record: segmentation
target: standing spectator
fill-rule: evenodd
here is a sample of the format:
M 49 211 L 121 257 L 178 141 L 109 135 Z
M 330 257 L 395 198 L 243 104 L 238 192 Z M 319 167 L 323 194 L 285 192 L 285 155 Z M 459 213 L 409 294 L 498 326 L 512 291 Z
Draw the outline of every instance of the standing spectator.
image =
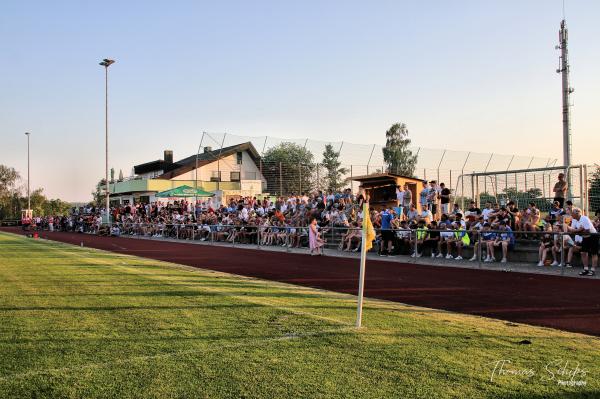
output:
M 429 190 L 427 181 L 425 180 L 422 182 L 423 186 L 419 194 L 419 201 L 422 209 L 424 205 L 427 205 L 428 203 Z
M 564 204 L 565 197 L 568 187 L 567 182 L 566 182 L 564 173 L 559 173 L 558 177 L 558 181 L 555 184 L 553 189 L 554 195 L 554 201 L 560 202 L 559 203 L 559 207 L 562 208 Z
M 412 193 L 407 184 L 405 184 L 404 187 L 404 191 L 403 206 L 406 213 L 408 210 L 413 202 Z
M 310 255 L 323 255 L 323 250 L 324 242 L 319 233 L 316 218 L 312 217 L 309 227 L 309 237 Z
M 445 187 L 445 183 L 440 183 L 440 193 L 441 213 L 444 214 L 448 214 L 449 212 L 449 208 L 451 191 L 449 188 Z
M 431 212 L 433 216 L 437 214 L 437 202 L 440 191 L 436 181 L 432 180 L 431 182 L 430 180 L 430 186 L 428 194 L 427 201 L 428 208 Z
M 582 216 L 580 208 L 574 208 L 572 212 L 572 221 L 569 231 L 577 233 L 582 236 L 581 250 L 580 250 L 583 267 L 583 271 L 579 273 L 579 275 L 586 276 L 594 276 L 598 261 L 598 255 L 599 243 L 596 229 L 588 216 Z M 588 269 L 589 263 L 589 257 L 591 253 L 592 261 L 591 269 Z
M 386 256 L 390 255 L 392 251 L 393 239 L 393 233 L 391 223 L 393 216 L 393 212 L 389 209 L 385 209 L 381 214 L 381 231 L 382 241 L 381 245 L 380 256 Z
M 403 211 L 404 203 L 405 192 L 402 187 L 402 186 L 397 185 L 396 187 L 396 191 L 397 207 L 396 212 L 400 215 L 401 215 L 405 212 Z

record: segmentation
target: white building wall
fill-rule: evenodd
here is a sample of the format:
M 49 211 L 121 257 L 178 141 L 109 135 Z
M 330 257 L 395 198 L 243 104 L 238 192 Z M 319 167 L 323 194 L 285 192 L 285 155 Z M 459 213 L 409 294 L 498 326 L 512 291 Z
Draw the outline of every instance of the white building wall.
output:
M 198 168 L 198 180 L 205 181 L 211 181 L 212 173 L 220 170 L 221 174 L 221 181 L 230 181 L 230 172 L 240 172 L 242 180 L 260 180 L 261 178 L 260 171 L 250 156 L 247 151 L 242 151 L 242 165 L 237 164 L 237 155 L 235 154 L 222 158 L 219 162 L 215 161 Z M 195 180 L 195 169 L 176 177 L 174 180 Z

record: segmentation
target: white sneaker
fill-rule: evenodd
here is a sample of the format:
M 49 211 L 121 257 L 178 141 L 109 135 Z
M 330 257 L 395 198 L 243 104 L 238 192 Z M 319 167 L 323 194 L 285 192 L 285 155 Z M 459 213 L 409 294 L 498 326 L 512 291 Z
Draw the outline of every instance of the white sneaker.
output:
M 553 266 L 559 266 L 559 263 L 556 261 L 555 261 L 550 265 Z
M 489 263 L 492 262 L 492 257 L 491 259 L 488 255 L 488 257 L 486 257 L 484 261 L 485 263 Z
M 416 257 L 418 258 L 422 257 L 422 253 L 417 253 Z
M 441 252 L 437 254 L 436 258 L 443 258 L 443 254 Z
M 540 261 L 541 262 L 538 262 L 537 266 L 540 267 L 544 266 L 544 263 Z
M 502 258 L 501 263 L 507 263 L 507 258 Z
M 477 256 L 475 254 L 473 257 L 468 260 L 472 262 L 477 260 Z
M 451 260 L 449 259 L 454 259 L 452 255 L 450 254 L 446 254 L 448 255 L 444 258 Z
M 491 257 L 490 263 L 491 262 L 496 262 L 496 261 L 495 257 Z
M 457 260 L 463 260 L 463 257 L 461 256 L 457 256 L 457 257 L 453 259 Z
M 434 254 L 432 251 L 431 258 L 435 258 L 436 257 L 435 252 Z
M 411 258 L 415 258 L 416 257 L 416 253 L 413 253 L 411 256 Z

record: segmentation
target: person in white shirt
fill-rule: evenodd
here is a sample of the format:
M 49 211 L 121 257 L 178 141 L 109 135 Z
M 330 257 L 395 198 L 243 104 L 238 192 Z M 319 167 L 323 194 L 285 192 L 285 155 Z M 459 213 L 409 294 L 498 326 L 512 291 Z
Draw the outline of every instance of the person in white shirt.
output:
M 402 186 L 397 185 L 399 186 L 396 186 L 396 191 L 397 207 L 398 207 L 402 208 L 404 203 L 404 191 L 402 187 Z
M 567 229 L 571 232 L 578 233 L 578 235 L 582 237 L 581 244 L 581 248 L 580 252 L 583 265 L 583 271 L 579 273 L 579 275 L 586 276 L 595 276 L 595 270 L 598 264 L 598 255 L 599 243 L 597 231 L 589 217 L 582 215 L 580 208 L 574 208 L 572 211 L 572 217 L 571 226 Z M 592 258 L 592 265 L 589 269 L 589 257 L 590 253 Z
M 492 205 L 490 202 L 486 202 L 485 207 L 482 211 L 482 216 L 483 214 L 484 221 L 488 221 L 489 215 L 493 213 L 495 211 L 492 209 Z
M 429 210 L 427 205 L 424 205 L 422 210 L 417 219 L 420 221 L 420 220 L 424 220 L 426 223 L 430 223 L 433 219 L 433 216 L 431 211 Z

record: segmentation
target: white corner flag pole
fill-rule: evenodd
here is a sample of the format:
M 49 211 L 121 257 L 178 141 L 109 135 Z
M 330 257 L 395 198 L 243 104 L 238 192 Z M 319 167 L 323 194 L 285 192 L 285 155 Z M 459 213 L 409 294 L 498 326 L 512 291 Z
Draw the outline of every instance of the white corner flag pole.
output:
M 365 270 L 366 262 L 366 252 L 366 224 L 364 223 L 368 210 L 368 206 L 366 202 L 363 205 L 363 218 L 362 235 L 361 248 L 360 271 L 359 280 L 358 297 L 357 310 L 356 327 L 361 328 L 362 318 L 363 297 L 364 289 Z

